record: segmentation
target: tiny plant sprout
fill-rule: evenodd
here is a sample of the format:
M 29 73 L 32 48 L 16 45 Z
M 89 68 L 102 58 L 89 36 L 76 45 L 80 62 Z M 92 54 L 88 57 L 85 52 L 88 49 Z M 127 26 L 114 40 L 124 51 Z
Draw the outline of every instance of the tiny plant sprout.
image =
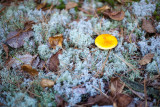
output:
M 104 68 L 109 56 L 111 49 L 117 46 L 118 42 L 115 36 L 109 35 L 111 34 L 102 34 L 98 36 L 95 40 L 95 45 L 99 48 L 105 50 L 109 50 L 108 54 L 107 55 L 106 59 L 103 64 L 102 69 L 102 73 L 104 69 Z

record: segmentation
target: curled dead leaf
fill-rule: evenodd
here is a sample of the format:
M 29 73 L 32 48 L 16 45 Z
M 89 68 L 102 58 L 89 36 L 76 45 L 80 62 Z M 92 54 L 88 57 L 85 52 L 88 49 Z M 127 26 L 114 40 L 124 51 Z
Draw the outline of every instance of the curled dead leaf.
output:
M 39 10 L 45 7 L 46 6 L 46 2 L 45 2 L 43 3 L 42 3 L 38 5 L 37 5 L 36 9 L 37 7 L 37 10 Z
M 51 48 L 55 49 L 56 47 L 57 46 L 63 47 L 62 46 L 63 38 L 62 34 L 52 37 L 49 37 L 49 40 L 48 40 Z
M 154 27 L 152 22 L 149 20 L 147 20 L 143 19 L 142 22 L 142 30 L 143 28 L 146 32 L 151 33 L 156 33 L 156 31 L 155 27 Z
M 75 2 L 69 2 L 66 4 L 66 8 L 67 10 L 78 6 L 79 5 Z
M 154 54 L 150 53 L 146 55 L 139 61 L 140 65 L 145 65 L 151 62 L 151 61 L 154 56 Z
M 112 101 L 111 98 L 108 98 L 102 94 L 101 94 L 99 95 L 98 95 L 90 97 L 89 98 L 87 102 L 88 103 L 86 103 L 82 105 L 86 107 L 87 106 L 91 107 L 89 106 L 97 105 L 101 106 L 108 105 L 112 105 Z
M 62 50 L 59 50 L 56 54 L 52 55 L 50 59 L 49 58 L 49 63 L 48 67 L 49 65 L 49 70 L 52 71 L 57 71 L 58 70 L 59 62 L 58 55 L 61 54 L 62 54 Z
M 28 73 L 33 76 L 37 76 L 39 72 L 35 69 L 33 69 L 30 65 L 26 64 L 22 65 L 21 68 L 22 70 L 27 72 Z
M 6 54 L 6 59 L 8 59 L 9 55 L 8 56 L 9 50 L 9 49 L 7 45 L 6 44 L 2 44 L 4 50 Z
M 111 19 L 115 20 L 120 21 L 124 19 L 125 14 L 123 10 L 121 11 L 111 11 L 111 9 L 109 9 L 105 11 L 104 10 L 103 14 L 110 17 Z
M 43 88 L 48 87 L 52 87 L 53 86 L 55 82 L 51 80 L 47 79 L 45 79 L 43 78 L 40 83 L 40 84 Z
M 120 21 L 124 19 L 125 14 L 124 11 L 119 11 L 121 12 L 118 12 L 115 14 L 114 15 L 112 11 L 111 15 L 109 15 L 110 18 L 114 20 Z
M 107 5 L 104 6 L 99 8 L 96 10 L 102 12 L 109 9 L 111 8 Z

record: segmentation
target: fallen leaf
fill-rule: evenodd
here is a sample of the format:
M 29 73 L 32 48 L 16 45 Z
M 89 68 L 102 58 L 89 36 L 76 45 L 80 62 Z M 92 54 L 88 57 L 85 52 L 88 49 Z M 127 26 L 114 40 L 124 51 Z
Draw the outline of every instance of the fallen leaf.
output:
M 54 81 L 47 79 L 45 79 L 43 78 L 40 83 L 40 84 L 43 88 L 47 87 L 51 87 L 56 83 Z
M 12 58 L 11 57 L 8 61 L 7 59 L 6 65 L 9 69 L 10 67 L 15 68 L 19 68 L 22 66 L 20 66 L 23 62 L 23 64 L 27 64 L 31 65 L 32 59 L 35 57 L 29 54 L 24 54 L 26 55 L 17 55 Z
M 118 107 L 126 107 L 132 102 L 133 98 L 127 95 L 120 93 L 117 95 L 116 96 L 114 99 L 113 104 L 114 105 Z
M 115 78 L 111 78 L 110 87 L 109 85 L 111 92 L 112 96 L 114 96 L 120 93 L 122 93 L 124 86 L 125 85 L 121 83 L 119 78 L 117 77 Z
M 139 61 L 140 65 L 145 65 L 151 62 L 151 61 L 154 56 L 154 54 L 150 53 L 146 55 Z
M 66 4 L 66 8 L 67 10 L 78 6 L 79 5 L 75 2 L 69 2 Z
M 96 10 L 102 12 L 109 9 L 111 8 L 107 5 L 104 6 L 99 8 Z
M 108 16 L 112 19 L 115 20 L 120 21 L 124 19 L 125 14 L 123 10 L 121 11 L 111 11 L 111 9 L 109 9 L 103 12 L 102 13 L 107 16 Z
M 49 58 L 49 63 L 48 67 L 49 65 L 49 70 L 52 71 L 57 71 L 58 70 L 59 62 L 58 55 L 61 54 L 62 54 L 62 50 L 59 50 L 56 54 L 52 55 L 50 59 Z
M 21 68 L 22 70 L 27 72 L 28 73 L 33 76 L 37 76 L 39 72 L 35 69 L 32 68 L 32 66 L 25 64 L 21 66 Z
M 8 59 L 9 55 L 8 56 L 9 50 L 9 49 L 7 45 L 3 44 L 2 45 L 4 50 L 6 54 L 6 59 Z
M 68 104 L 67 103 L 61 96 L 56 95 L 55 98 L 57 105 L 55 106 L 60 107 L 67 107 Z
M 63 38 L 62 34 L 52 37 L 49 37 L 49 40 L 48 40 L 51 48 L 55 49 L 56 47 L 57 46 L 63 47 L 62 46 Z
M 46 2 L 45 2 L 43 3 L 42 3 L 38 5 L 37 5 L 36 9 L 37 7 L 37 10 L 39 10 L 45 7 L 46 6 Z
M 107 105 L 112 105 L 112 100 L 109 98 L 108 98 L 105 96 L 101 94 L 100 95 L 92 96 L 94 97 L 89 97 L 88 101 L 86 101 L 88 102 L 82 105 L 85 106 L 89 106 L 96 105 L 100 106 Z
M 142 30 L 143 28 L 146 32 L 151 33 L 156 33 L 156 31 L 155 27 L 154 27 L 152 22 L 149 20 L 147 20 L 143 19 L 142 22 Z
M 120 21 L 124 19 L 125 14 L 124 11 L 119 11 L 121 12 L 117 12 L 117 14 L 112 14 L 111 12 L 111 15 L 109 15 L 110 18 L 114 20 Z
M 12 31 L 14 32 L 10 32 L 7 36 L 7 38 L 6 42 L 10 47 L 15 48 L 20 48 L 22 45 L 23 47 L 24 41 L 25 38 L 31 38 L 29 37 L 33 36 L 32 31 L 28 32 L 23 32 L 23 33 L 15 31 Z

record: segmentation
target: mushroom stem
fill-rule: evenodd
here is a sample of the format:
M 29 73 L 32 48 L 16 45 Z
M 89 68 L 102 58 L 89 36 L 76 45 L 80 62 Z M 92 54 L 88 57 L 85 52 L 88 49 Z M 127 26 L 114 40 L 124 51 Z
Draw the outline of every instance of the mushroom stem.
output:
M 105 65 L 109 57 L 111 50 L 110 48 L 107 55 L 107 56 L 104 62 L 103 61 L 102 71 L 103 73 Z

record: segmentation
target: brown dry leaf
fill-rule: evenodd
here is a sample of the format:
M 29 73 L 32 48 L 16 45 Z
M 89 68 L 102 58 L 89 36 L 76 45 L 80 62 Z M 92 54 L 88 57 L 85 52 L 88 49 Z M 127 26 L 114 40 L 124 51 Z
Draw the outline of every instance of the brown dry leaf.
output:
M 20 33 L 22 32 L 12 31 L 14 32 L 10 32 L 7 36 L 7 38 L 6 42 L 10 47 L 15 48 L 20 48 L 22 45 L 23 47 L 24 41 L 25 38 L 31 38 L 29 37 L 33 36 L 33 32 L 32 31 L 28 32 L 26 32 Z
M 7 45 L 3 44 L 2 45 L 4 50 L 6 54 L 6 58 L 7 60 L 9 56 L 8 52 L 9 54 L 9 49 Z
M 83 106 L 89 106 L 96 105 L 100 106 L 107 105 L 112 105 L 112 101 L 111 98 L 105 98 L 107 97 L 101 94 L 99 95 L 97 95 L 89 98 L 87 102 L 88 103 L 83 104 Z
M 36 6 L 38 7 L 35 7 L 39 10 L 45 7 L 46 6 L 46 2 L 45 2 L 43 3 L 42 3 Z
M 57 45 L 58 46 L 62 47 L 63 37 L 61 33 L 60 35 L 58 35 L 54 37 L 49 37 L 49 40 L 48 40 L 51 47 L 51 48 L 55 49 Z
M 109 9 L 111 8 L 107 5 L 104 6 L 99 8 L 96 10 L 102 12 Z
M 113 14 L 113 11 L 109 16 L 110 18 L 114 20 L 120 21 L 124 19 L 125 14 L 124 11 L 120 11 L 120 12 L 115 13 L 117 14 Z
M 146 55 L 139 61 L 140 65 L 145 65 L 151 62 L 151 61 L 154 56 L 154 54 L 150 53 Z
M 149 33 L 156 33 L 156 31 L 155 27 L 154 27 L 152 22 L 149 20 L 147 20 L 143 19 L 142 22 L 142 29 Z
M 40 84 L 43 88 L 47 87 L 51 87 L 56 83 L 54 81 L 47 79 L 45 79 L 43 78 L 40 83 Z
M 111 9 L 107 9 L 109 10 L 106 10 L 103 12 L 102 13 L 107 16 L 108 16 L 112 19 L 115 20 L 120 21 L 124 19 L 125 14 L 123 10 L 121 11 L 112 11 Z
M 67 10 L 78 6 L 79 5 L 75 2 L 69 2 L 66 4 L 66 8 Z
M 33 56 L 29 54 L 24 54 L 26 55 L 17 55 L 13 57 L 15 58 L 9 58 L 6 63 L 6 65 L 9 69 L 10 67 L 15 68 L 19 68 L 22 66 L 20 66 L 23 62 L 23 64 L 27 64 L 31 65 L 32 59 L 36 56 Z
M 68 104 L 67 103 L 61 96 L 56 95 L 55 98 L 57 105 L 55 106 L 60 107 L 67 107 Z
M 30 65 L 26 64 L 22 65 L 21 68 L 22 70 L 27 72 L 28 73 L 33 76 L 37 76 L 39 72 L 35 69 L 33 69 Z
M 121 94 L 116 95 L 116 96 L 113 102 L 113 105 L 117 107 L 126 107 L 132 102 L 133 98 L 127 95 L 123 94 L 119 93 Z
M 61 54 L 62 54 L 62 50 L 59 50 L 56 54 L 52 55 L 50 59 L 49 60 L 49 64 L 48 64 L 50 72 L 51 71 L 57 71 L 58 70 L 59 62 L 58 55 Z
M 110 88 L 111 92 L 111 93 L 114 97 L 116 94 L 122 93 L 123 89 L 125 85 L 121 83 L 119 78 L 117 77 L 115 78 L 111 78 Z

